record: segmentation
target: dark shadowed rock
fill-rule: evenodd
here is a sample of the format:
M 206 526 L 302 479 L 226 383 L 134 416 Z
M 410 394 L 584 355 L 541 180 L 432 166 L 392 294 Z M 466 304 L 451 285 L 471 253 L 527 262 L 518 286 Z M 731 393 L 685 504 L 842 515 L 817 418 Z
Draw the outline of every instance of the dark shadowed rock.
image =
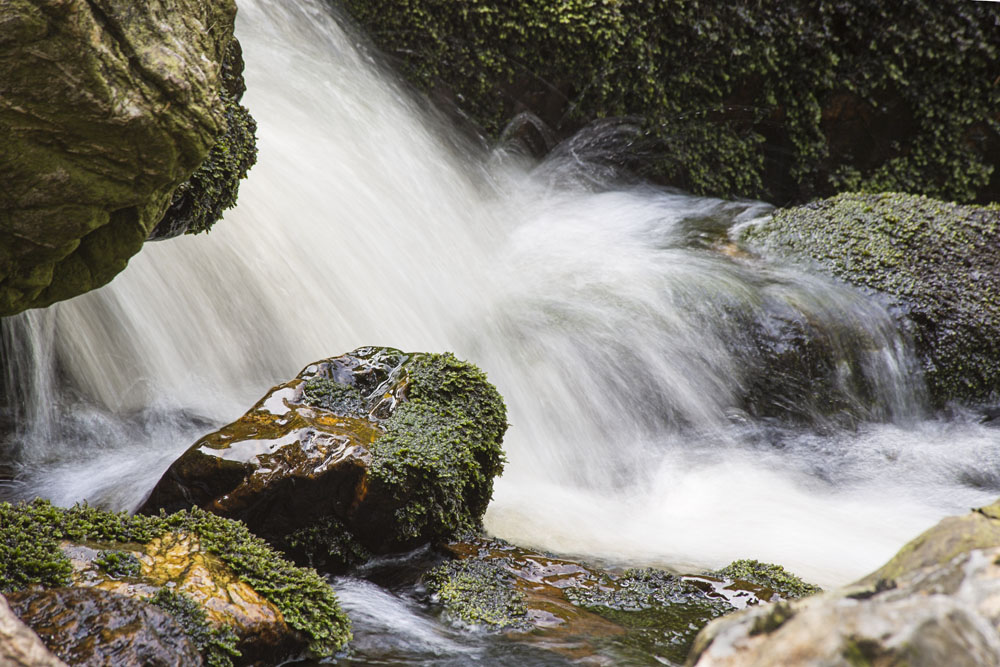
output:
M 53 652 L 71 665 L 98 667 L 106 665 L 141 665 L 148 667 L 196 666 L 202 663 L 201 657 L 178 623 L 167 613 L 150 604 L 99 589 L 67 588 L 31 590 L 9 594 L 8 598 L 15 613 L 32 628 Z
M 65 663 L 52 654 L 33 631 L 20 620 L 11 610 L 5 598 L 0 594 L 0 664 L 10 667 L 66 667 Z

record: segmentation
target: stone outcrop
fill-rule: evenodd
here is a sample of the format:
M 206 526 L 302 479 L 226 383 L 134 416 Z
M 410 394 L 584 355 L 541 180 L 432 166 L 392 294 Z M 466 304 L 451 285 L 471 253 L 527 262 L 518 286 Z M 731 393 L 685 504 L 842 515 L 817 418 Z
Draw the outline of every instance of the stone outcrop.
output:
M 0 0 L 0 137 L 0 174 L 0 316 L 50 304 L 105 284 L 121 270 L 161 220 L 178 186 L 187 180 L 226 133 L 235 108 L 227 107 L 223 65 L 233 40 L 234 0 L 129 3 L 123 0 Z
M 14 614 L 4 596 L 0 595 L 0 664 L 6 665 L 10 667 L 66 667 L 65 663 L 50 652 L 35 633 Z
M 812 263 L 824 272 L 877 295 L 889 303 L 913 339 L 931 397 L 938 406 L 952 400 L 979 403 L 1000 401 L 1000 264 L 1000 208 L 957 205 L 917 196 L 890 193 L 870 194 L 847 193 L 799 207 L 777 210 L 770 218 L 742 230 L 741 240 L 757 251 Z
M 855 665 L 909 665 L 913 667 L 948 665 L 963 667 L 1000 664 L 1000 502 L 962 517 L 949 517 L 905 546 L 887 565 L 851 586 L 800 600 L 752 608 L 710 623 L 699 635 L 687 664 L 700 667 L 779 666 L 792 664 Z
M 636 0 L 543 3 L 518 0 L 501 4 L 479 0 L 451 4 L 428 0 L 345 0 L 344 5 L 410 81 L 438 102 L 455 106 L 492 139 L 526 135 L 544 151 L 547 133 L 535 130 L 541 124 L 557 140 L 596 120 L 622 116 L 636 123 L 635 131 L 618 139 L 625 149 L 599 157 L 625 163 L 668 184 L 702 194 L 761 198 L 780 204 L 855 190 L 898 190 L 963 201 L 1000 201 L 1000 111 L 1000 33 L 996 8 L 989 3 L 954 0 L 907 0 L 891 4 L 868 0 L 861 2 L 722 3 Z
M 150 514 L 195 506 L 244 522 L 254 532 L 291 553 L 330 570 L 342 569 L 375 554 L 407 549 L 429 541 L 439 541 L 479 526 L 492 493 L 493 478 L 502 470 L 502 438 L 507 426 L 502 399 L 478 369 L 447 354 L 408 354 L 389 348 L 361 348 L 351 353 L 311 364 L 292 380 L 274 388 L 242 418 L 197 442 L 168 469 L 139 511 Z
M 46 615 L 63 604 L 77 607 L 83 618 L 99 619 L 73 621 L 73 632 L 51 632 L 50 647 L 75 665 L 85 647 L 73 647 L 70 634 L 85 645 L 107 615 L 130 614 L 147 617 L 152 626 L 160 626 L 159 612 L 144 610 L 150 604 L 175 618 L 195 648 L 210 664 L 275 664 L 299 656 L 330 657 L 350 639 L 349 623 L 339 607 L 331 588 L 313 571 L 295 567 L 240 524 L 197 510 L 153 517 L 132 517 L 79 506 L 66 510 L 38 501 L 24 505 L 0 504 L 0 591 L 38 610 L 33 627 L 39 632 L 52 625 Z M 101 636 L 114 644 L 106 650 L 125 651 L 129 643 L 132 624 L 124 623 L 120 635 L 110 631 Z M 56 647 L 65 633 L 67 644 Z M 131 637 L 141 643 L 146 640 L 137 634 Z

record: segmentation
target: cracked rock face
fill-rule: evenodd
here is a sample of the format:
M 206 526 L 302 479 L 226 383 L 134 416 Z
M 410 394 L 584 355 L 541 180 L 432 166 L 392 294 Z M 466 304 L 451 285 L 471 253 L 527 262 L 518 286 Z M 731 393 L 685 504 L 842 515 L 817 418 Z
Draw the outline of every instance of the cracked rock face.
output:
M 122 0 L 0 0 L 0 173 L 5 174 L 0 194 L 0 316 L 46 305 L 103 285 L 121 270 L 162 217 L 174 190 L 199 166 L 228 125 L 221 95 L 223 58 L 232 38 L 236 8 L 234 0 L 156 0 L 140 3 Z

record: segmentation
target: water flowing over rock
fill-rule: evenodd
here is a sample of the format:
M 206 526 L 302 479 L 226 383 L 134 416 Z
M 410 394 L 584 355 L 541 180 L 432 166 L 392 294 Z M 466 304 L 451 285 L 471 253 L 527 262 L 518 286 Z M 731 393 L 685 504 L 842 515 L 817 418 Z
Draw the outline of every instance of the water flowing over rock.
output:
M 459 532 L 479 527 L 492 493 L 493 478 L 502 470 L 501 441 L 507 425 L 503 400 L 478 369 L 447 354 L 406 354 L 394 349 L 369 347 L 309 365 L 296 379 L 274 388 L 244 417 L 195 443 L 163 476 L 139 511 L 147 513 L 198 506 L 223 516 L 243 520 L 255 533 L 317 564 L 336 570 L 375 553 L 384 553 L 450 537 Z
M 60 660 L 49 651 L 36 634 L 15 615 L 4 597 L 0 594 L 0 664 L 7 665 L 11 667 L 66 667 L 65 663 Z
M 1000 208 L 961 206 L 918 196 L 886 193 L 882 194 L 846 194 L 794 208 L 779 210 L 759 224 L 746 227 L 742 235 L 753 247 L 782 256 L 815 262 L 821 269 L 856 286 L 878 294 L 893 305 L 913 337 L 932 398 L 940 405 L 950 400 L 980 402 L 1000 400 L 1000 268 Z
M 122 633 L 102 635 L 109 645 L 94 650 L 139 651 L 144 639 L 128 634 L 147 623 L 160 628 L 163 611 L 176 619 L 198 653 L 213 665 L 273 664 L 306 655 L 321 658 L 335 654 L 350 638 L 349 624 L 329 586 L 312 571 L 295 567 L 237 523 L 198 510 L 154 517 L 132 517 L 79 506 L 66 510 L 40 501 L 19 505 L 0 504 L 0 591 L 8 593 L 19 614 L 30 607 L 36 631 L 49 627 L 48 616 L 62 605 L 76 607 L 82 617 L 63 630 L 45 630 L 49 646 L 72 663 L 105 664 L 100 657 L 81 657 L 95 642 L 87 639 L 105 625 Z M 107 616 L 142 616 L 145 620 L 107 625 Z M 138 659 L 114 664 L 161 664 L 152 659 Z M 168 656 L 182 651 L 168 648 L 159 653 Z M 167 627 L 165 636 L 176 634 Z
M 226 131 L 236 129 L 237 108 L 225 102 L 223 62 L 232 42 L 236 4 L 231 0 L 132 3 L 119 0 L 45 0 L 41 2 L 6 0 L 0 3 L 0 163 L 5 185 L 0 191 L 0 316 L 47 305 L 100 286 L 122 270 L 163 216 L 176 188 L 196 170 Z
M 950 517 L 909 543 L 885 566 L 852 586 L 801 600 L 754 608 L 714 622 L 700 634 L 687 664 L 701 667 L 776 666 L 795 664 L 853 665 L 872 664 L 927 666 L 948 665 L 975 667 L 1000 664 L 1000 502 L 962 517 Z
M 13 609 L 24 622 L 34 628 L 52 651 L 72 665 L 142 665 L 148 667 L 172 667 L 176 665 L 196 665 L 202 662 L 197 650 L 180 625 L 168 614 L 152 605 L 124 596 L 96 589 L 74 588 L 57 588 L 44 590 L 31 590 L 10 594 L 9 599 Z

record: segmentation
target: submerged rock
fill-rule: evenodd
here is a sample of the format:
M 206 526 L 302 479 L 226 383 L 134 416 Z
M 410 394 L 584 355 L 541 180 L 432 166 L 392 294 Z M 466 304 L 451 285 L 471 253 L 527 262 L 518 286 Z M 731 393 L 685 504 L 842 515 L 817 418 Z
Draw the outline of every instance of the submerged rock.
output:
M 65 663 L 50 652 L 37 635 L 14 614 L 3 595 L 0 595 L 0 664 L 11 667 L 66 667 Z
M 223 65 L 226 52 L 231 49 L 236 8 L 234 0 L 130 3 L 119 0 L 44 0 L 37 2 L 3 2 L 0 14 L 0 149 L 0 171 L 5 177 L 0 193 L 0 317 L 65 299 L 105 284 L 125 267 L 164 215 L 177 187 L 188 179 L 220 141 L 231 142 L 227 130 L 252 138 L 247 118 L 228 102 Z
M 177 665 L 197 665 L 202 661 L 195 646 L 178 623 L 167 613 L 150 604 L 124 596 L 96 589 L 74 588 L 54 588 L 13 593 L 8 596 L 12 609 L 28 625 L 36 630 L 49 649 L 68 663 L 74 665 L 142 665 L 146 667 L 173 667 Z
M 427 572 L 422 580 L 433 601 L 442 606 L 445 616 L 458 625 L 496 632 L 516 633 L 518 641 L 537 641 L 548 649 L 576 657 L 593 656 L 636 664 L 680 663 L 685 659 L 698 631 L 712 619 L 747 606 L 815 590 L 777 566 L 742 560 L 728 567 L 736 576 L 713 574 L 683 576 L 647 568 L 613 572 L 521 548 L 499 540 L 471 538 L 449 544 L 447 549 L 455 558 Z M 769 582 L 782 585 L 783 593 L 743 578 L 759 578 L 760 572 L 770 574 Z
M 779 666 L 794 664 L 853 665 L 975 666 L 1000 664 L 1000 502 L 965 516 L 946 519 L 905 546 L 886 566 L 849 587 L 800 600 L 747 610 L 712 623 L 699 634 L 688 664 L 700 667 Z
M 444 539 L 479 526 L 492 493 L 493 478 L 502 471 L 502 438 L 507 426 L 503 401 L 479 369 L 448 354 L 408 354 L 389 348 L 369 347 L 309 365 L 297 378 L 274 388 L 240 419 L 197 442 L 169 468 L 138 511 L 148 513 L 198 506 L 225 517 L 243 520 L 253 532 L 318 565 L 336 571 L 366 558 L 371 553 L 385 553 Z
M 639 129 L 616 141 L 624 145 L 609 159 L 639 162 L 638 167 L 672 185 L 701 194 L 760 198 L 781 203 L 859 189 L 895 189 L 966 201 L 1000 200 L 1000 86 L 1000 37 L 995 6 L 959 0 L 905 0 L 896 3 L 850 2 L 721 3 L 638 0 L 559 2 L 441 2 L 434 0 L 345 0 L 344 5 L 414 84 L 437 100 L 455 105 L 493 140 L 545 125 L 556 138 L 564 138 L 591 121 L 615 117 L 638 119 Z
M 264 663 L 272 664 L 305 654 L 327 658 L 342 648 L 350 638 L 349 624 L 329 586 L 313 571 L 296 568 L 239 524 L 199 510 L 149 517 L 113 514 L 82 506 L 64 510 L 40 501 L 26 505 L 0 504 L 0 592 L 22 591 L 36 584 L 50 589 L 68 586 L 105 592 L 152 603 L 177 619 L 199 652 L 213 665 Z M 106 614 L 99 604 L 93 614 Z
M 1000 401 L 1000 278 L 1000 208 L 956 205 L 918 196 L 886 193 L 882 194 L 845 194 L 799 207 L 779 210 L 766 220 L 743 230 L 743 239 L 756 248 L 817 263 L 820 268 L 849 283 L 881 295 L 894 308 L 913 337 L 932 399 L 939 405 L 951 400 L 973 402 Z

